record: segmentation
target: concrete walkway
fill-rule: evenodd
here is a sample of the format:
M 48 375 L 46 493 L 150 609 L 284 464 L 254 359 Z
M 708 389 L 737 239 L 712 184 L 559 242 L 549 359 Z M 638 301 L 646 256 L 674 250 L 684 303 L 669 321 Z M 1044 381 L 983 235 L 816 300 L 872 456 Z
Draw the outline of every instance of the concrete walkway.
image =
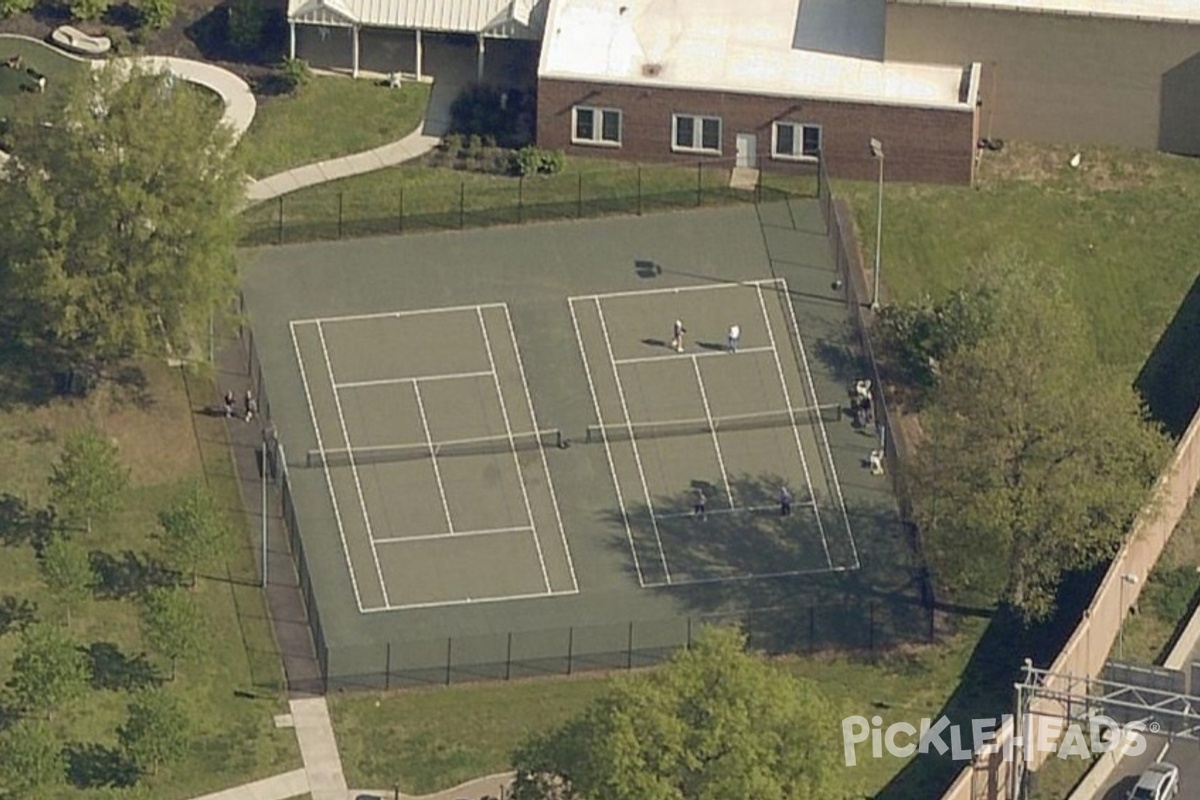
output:
M 349 792 L 347 787 L 325 698 L 318 697 L 292 700 L 289 704 L 311 795 L 313 800 L 345 800 Z
M 401 800 L 478 800 L 485 797 L 498 798 L 503 796 L 515 777 L 514 772 L 503 772 L 475 779 L 443 791 L 419 796 L 400 793 Z M 348 800 L 394 800 L 395 796 L 394 790 L 383 790 L 363 791 L 359 790 L 350 792 Z
M 262 780 L 203 796 L 196 800 L 287 800 L 307 794 L 309 790 L 309 783 L 305 768 L 292 771 Z
M 420 156 L 436 147 L 440 140 L 438 136 L 427 133 L 424 125 L 401 140 L 368 151 L 303 166 L 250 183 L 247 192 L 247 201 L 251 204 L 262 202 L 305 187 L 369 172 L 400 164 Z

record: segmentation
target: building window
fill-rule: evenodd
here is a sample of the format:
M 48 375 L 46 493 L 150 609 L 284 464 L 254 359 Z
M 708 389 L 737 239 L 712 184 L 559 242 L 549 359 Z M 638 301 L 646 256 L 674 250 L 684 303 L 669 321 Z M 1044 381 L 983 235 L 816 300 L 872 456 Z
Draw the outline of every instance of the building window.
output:
M 621 145 L 622 114 L 619 109 L 584 107 L 574 107 L 573 112 L 573 127 L 572 142 L 579 144 L 617 146 Z
M 673 116 L 672 150 L 715 153 L 721 153 L 721 130 L 722 124 L 720 118 L 677 114 Z
M 819 157 L 821 150 L 821 129 L 819 125 L 785 122 L 776 122 L 773 127 L 773 142 L 772 153 L 775 158 L 797 160 L 814 160 Z

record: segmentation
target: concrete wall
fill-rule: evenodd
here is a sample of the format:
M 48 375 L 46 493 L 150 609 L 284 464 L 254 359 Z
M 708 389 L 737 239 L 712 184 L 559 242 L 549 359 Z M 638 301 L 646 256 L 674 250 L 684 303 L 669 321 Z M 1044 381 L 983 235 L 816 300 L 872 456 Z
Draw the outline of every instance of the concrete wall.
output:
M 1187 154 L 1200 154 L 1200 25 L 917 5 L 888 1 L 885 52 L 886 59 L 948 63 L 984 62 L 987 72 L 980 88 L 984 100 L 981 136 L 1059 143 L 1107 143 L 1158 149 Z
M 648 162 L 713 160 L 734 163 L 737 133 L 756 133 L 761 168 L 782 171 L 794 166 L 790 162 L 770 160 L 771 124 L 777 119 L 822 125 L 822 147 L 831 173 L 837 177 L 873 179 L 879 167 L 869 154 L 869 138 L 874 136 L 884 141 L 888 180 L 969 184 L 973 178 L 975 110 L 944 110 L 835 102 L 677 89 L 637 87 L 542 78 L 538 85 L 538 145 L 566 151 L 570 154 Z M 623 113 L 623 142 L 620 148 L 571 145 L 572 108 L 577 105 L 619 108 Z M 712 115 L 722 117 L 722 153 L 718 156 L 672 153 L 672 112 Z M 811 164 L 800 168 L 811 171 Z

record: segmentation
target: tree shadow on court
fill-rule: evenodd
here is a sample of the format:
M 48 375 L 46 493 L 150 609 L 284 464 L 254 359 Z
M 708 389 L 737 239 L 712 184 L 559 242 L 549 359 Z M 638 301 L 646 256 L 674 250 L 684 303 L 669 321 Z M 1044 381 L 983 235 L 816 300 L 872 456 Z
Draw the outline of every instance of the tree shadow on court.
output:
M 768 473 L 731 476 L 731 490 L 738 499 L 739 511 L 715 508 L 716 488 L 698 482 L 679 494 L 654 498 L 654 519 L 646 505 L 628 507 L 626 518 L 617 511 L 609 512 L 607 521 L 622 528 L 612 545 L 627 551 L 631 544 L 623 529 L 627 518 L 643 581 L 666 585 L 690 615 L 714 621 L 735 622 L 748 631 L 753 647 L 770 652 L 808 652 L 831 649 L 874 652 L 907 642 L 929 642 L 953 629 L 956 616 L 986 614 L 986 610 L 937 608 L 913 552 L 910 533 L 900 521 L 894 503 L 847 498 L 846 514 L 855 541 L 844 535 L 844 522 L 823 537 L 806 497 L 796 495 L 790 515 L 783 516 L 779 500 L 782 478 Z M 704 516 L 694 513 L 697 489 L 710 497 Z M 840 520 L 840 511 L 826 507 L 822 518 Z
M 1200 339 L 1200 278 L 1194 283 L 1135 380 L 1135 386 L 1142 394 L 1153 418 L 1161 422 L 1174 437 L 1179 438 L 1186 429 L 1196 411 L 1200 396 L 1200 349 L 1195 345 Z

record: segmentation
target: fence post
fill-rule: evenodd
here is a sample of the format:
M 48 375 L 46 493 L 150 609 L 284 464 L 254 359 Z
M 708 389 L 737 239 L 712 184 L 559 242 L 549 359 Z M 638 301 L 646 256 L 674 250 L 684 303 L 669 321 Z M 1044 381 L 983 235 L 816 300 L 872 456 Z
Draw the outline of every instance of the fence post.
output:
M 583 213 L 583 174 L 582 172 L 577 175 L 577 217 L 582 219 Z
M 875 647 L 875 638 L 874 634 L 875 630 L 874 626 L 875 622 L 875 602 L 873 599 L 869 605 L 869 642 L 869 652 L 874 653 Z
M 809 649 L 810 653 L 815 651 L 815 606 L 810 605 L 809 612 L 809 640 L 810 644 Z
M 465 180 L 460 183 L 459 225 L 459 230 L 463 229 L 465 225 Z
M 928 618 L 928 642 L 931 643 L 935 641 L 936 629 L 935 615 L 936 611 L 932 602 L 928 606 L 929 613 Z
M 385 670 L 385 691 L 390 690 L 390 676 L 391 654 L 391 645 L 390 641 L 386 643 Z
M 758 175 L 756 176 L 755 191 L 755 201 L 756 205 L 761 205 L 762 201 L 762 171 L 760 168 Z
M 523 223 L 523 187 L 524 175 L 522 174 L 518 176 L 518 224 Z
M 507 635 L 507 642 L 505 680 L 510 680 L 511 676 L 512 650 L 512 632 L 510 631 Z
M 398 207 L 399 211 L 398 220 L 398 232 L 402 234 L 404 231 L 404 188 L 402 184 L 399 189 L 399 200 Z
M 628 627 L 627 652 L 627 670 L 632 670 L 632 660 L 633 640 L 634 624 L 631 620 Z
M 452 655 L 452 637 L 447 637 L 447 651 L 446 670 L 445 685 L 449 686 L 451 683 Z
M 338 206 L 337 225 L 338 239 L 343 238 L 343 210 L 344 192 L 338 192 Z
M 703 179 L 702 175 L 703 165 L 703 161 L 697 161 L 697 195 L 696 206 L 699 207 L 702 205 L 702 195 Z
M 284 196 L 280 195 L 278 199 L 277 232 L 277 244 L 283 244 L 284 238 Z
M 692 646 L 692 617 L 689 615 L 686 620 L 686 647 L 689 651 Z
M 745 649 L 748 651 L 753 648 L 753 610 L 748 610 L 745 617 L 746 635 L 746 640 Z
M 573 661 L 573 636 L 574 626 L 570 626 L 568 630 L 568 642 L 567 665 L 566 673 L 569 677 L 572 673 Z
M 643 212 L 642 197 L 642 169 L 640 163 L 637 167 L 637 216 L 641 216 Z

